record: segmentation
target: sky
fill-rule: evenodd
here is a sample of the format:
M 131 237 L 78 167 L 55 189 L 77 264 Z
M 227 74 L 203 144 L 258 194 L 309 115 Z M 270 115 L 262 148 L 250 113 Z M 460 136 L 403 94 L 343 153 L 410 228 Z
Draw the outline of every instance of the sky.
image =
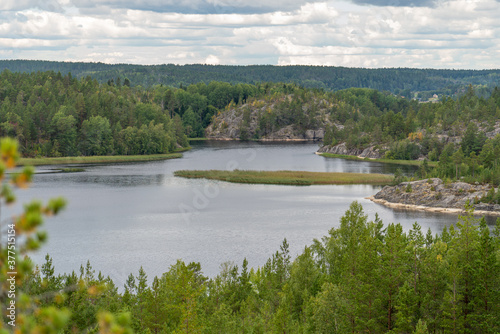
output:
M 345 0 L 321 1 L 286 0 L 33 0 L 0 0 L 0 59 L 28 59 L 143 64 L 200 64 L 249 65 L 253 64 L 342 66 L 371 68 L 396 67 L 464 69 L 500 69 L 500 0 Z

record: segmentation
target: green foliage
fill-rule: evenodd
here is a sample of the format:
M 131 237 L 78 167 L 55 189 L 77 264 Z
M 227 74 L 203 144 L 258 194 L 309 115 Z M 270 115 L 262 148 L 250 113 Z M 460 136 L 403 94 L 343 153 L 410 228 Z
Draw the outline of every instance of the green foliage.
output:
M 178 101 L 166 101 L 168 91 L 163 87 L 145 89 L 140 87 L 132 88 L 128 86 L 100 84 L 89 77 L 77 79 L 69 75 L 63 76 L 59 73 L 49 72 L 39 72 L 28 74 L 5 71 L 0 74 L 0 134 L 15 137 L 21 144 L 20 150 L 24 156 L 34 157 L 43 156 L 53 156 L 100 155 L 133 152 L 169 153 L 179 146 L 187 147 L 187 141 L 182 124 L 173 122 L 175 108 L 180 112 Z M 127 133 L 121 131 L 140 132 L 138 140 L 123 140 Z M 202 134 L 200 114 L 196 119 L 198 134 Z M 8 83 L 9 94 L 3 95 L 4 87 Z
M 415 143 L 406 140 L 402 141 L 399 141 L 392 144 L 390 150 L 386 152 L 386 158 L 390 159 L 403 160 L 414 160 L 418 158 L 421 154 L 421 150 L 420 146 Z
M 62 112 L 58 111 L 52 119 L 53 131 L 52 135 L 55 141 L 57 141 L 59 148 L 54 147 L 54 152 L 50 155 L 57 156 L 70 156 L 75 155 L 76 151 L 76 141 L 77 137 L 76 120 L 73 115 L 66 115 Z
M 106 155 L 110 153 L 113 146 L 112 141 L 112 136 L 110 124 L 107 118 L 99 116 L 93 116 L 89 119 L 84 121 L 82 125 L 82 137 L 81 150 L 84 155 Z
M 330 116 L 335 125 L 326 127 L 325 144 L 332 145 L 344 142 L 348 149 L 356 149 L 352 154 L 360 154 L 362 149 L 380 142 L 386 147 L 380 150 L 380 145 L 375 146 L 381 152 L 385 152 L 386 159 L 413 160 L 425 155 L 431 161 L 439 161 L 438 168 L 430 169 L 426 165 L 419 169 L 417 176 L 422 178 L 433 177 L 463 179 L 467 182 L 489 183 L 496 186 L 500 185 L 500 136 L 487 139 L 485 132 L 494 130 L 500 103 L 500 89 L 494 89 L 491 96 L 480 98 L 471 86 L 465 93 L 455 100 L 448 98 L 435 103 L 415 103 L 416 101 L 403 101 L 394 96 L 367 89 L 353 88 L 340 91 L 326 97 L 331 105 Z M 341 130 L 337 130 L 337 124 L 342 125 Z M 467 124 L 466 129 L 463 124 Z
M 478 131 L 477 125 L 473 122 L 469 122 L 461 143 L 461 147 L 465 156 L 469 156 L 473 152 L 477 154 L 480 152 L 486 140 L 484 133 Z
M 398 168 L 394 174 L 394 177 L 392 182 L 391 185 L 397 185 L 407 180 L 406 176 L 403 173 L 402 169 L 400 168 Z
M 129 87 L 133 85 L 148 87 L 158 84 L 177 86 L 201 83 L 208 84 L 213 81 L 223 81 L 235 84 L 239 83 L 272 82 L 297 83 L 303 87 L 330 90 L 337 90 L 355 87 L 362 87 L 391 92 L 408 99 L 417 91 L 419 97 L 426 100 L 436 93 L 440 95 L 445 94 L 449 95 L 461 92 L 470 84 L 491 87 L 498 85 L 498 70 L 454 70 L 432 69 L 392 68 L 375 69 L 338 67 L 332 66 L 280 66 L 260 65 L 244 66 L 210 65 L 195 64 L 189 65 L 176 65 L 172 64 L 147 66 L 142 65 L 44 61 L 28 60 L 0 60 L 0 69 L 8 69 L 12 72 L 36 72 L 53 71 L 65 74 L 70 72 L 78 78 L 84 78 L 90 75 L 96 78 L 99 82 L 104 83 L 113 81 L 113 85 L 120 87 L 119 83 L 123 78 L 123 86 Z
M 0 134 L 16 137 L 21 144 L 20 152 L 29 157 L 116 154 L 124 155 L 168 153 L 180 147 L 188 147 L 187 138 L 204 136 L 204 129 L 226 109 L 234 109 L 243 115 L 236 134 L 241 140 L 256 139 L 289 126 L 296 136 L 305 135 L 305 130 L 325 128 L 325 145 L 345 143 L 346 147 L 358 151 L 374 145 L 390 159 L 410 160 L 425 156 L 432 161 L 440 160 L 438 169 L 419 171 L 420 177 L 464 177 L 471 182 L 500 183 L 500 139 L 486 139 L 484 129 L 492 130 L 500 106 L 499 89 L 492 89 L 490 97 L 471 86 L 463 91 L 455 87 L 455 99 L 444 98 L 435 103 L 420 103 L 416 100 L 401 97 L 401 90 L 377 91 L 382 87 L 362 88 L 350 88 L 343 85 L 335 86 L 335 92 L 287 83 L 276 83 L 279 77 L 269 77 L 269 82 L 255 79 L 256 85 L 235 81 L 219 82 L 244 68 L 218 67 L 220 77 L 207 81 L 199 78 L 187 85 L 191 80 L 182 80 L 184 86 L 180 88 L 169 87 L 162 84 L 139 84 L 145 79 L 136 80 L 138 74 L 121 73 L 126 80 L 106 78 L 103 85 L 86 74 L 75 77 L 54 72 L 13 73 L 7 70 L 0 73 Z M 174 78 L 175 74 L 196 69 L 198 76 L 209 75 L 205 66 L 176 67 L 176 66 L 157 67 L 158 71 L 169 69 L 169 80 Z M 340 70 L 333 68 L 307 68 L 324 79 L 305 79 L 308 83 L 329 80 L 323 73 Z M 28 63 L 34 66 L 58 66 L 64 68 L 72 65 L 40 62 L 6 62 L 10 67 Z M 460 146 L 464 155 L 462 160 L 455 139 L 447 142 L 439 138 L 443 134 L 450 136 L 463 136 Z M 79 71 L 88 65 L 96 76 L 106 65 L 80 64 Z M 266 71 L 281 72 L 281 68 L 265 67 Z M 135 73 L 138 68 L 122 65 Z M 152 68 L 140 70 L 141 76 Z M 395 74 L 390 69 L 380 72 Z M 403 95 L 411 95 L 406 87 Z M 454 77 L 460 77 L 459 72 L 454 72 Z M 306 75 L 299 70 L 298 76 Z M 331 87 L 323 83 L 322 88 Z M 461 124 L 468 124 L 467 129 Z
M 149 281 L 142 267 L 137 277 L 130 275 L 123 293 L 118 292 L 111 279 L 96 275 L 89 262 L 78 274 L 56 275 L 50 255 L 41 268 L 33 268 L 29 261 L 18 258 L 19 313 L 24 332 L 96 331 L 117 332 L 129 326 L 140 332 L 389 332 L 445 332 L 492 333 L 500 331 L 499 233 L 472 216 L 471 210 L 454 226 L 435 237 L 423 236 L 418 225 L 406 233 L 399 225 L 390 224 L 385 229 L 378 217 L 369 222 L 359 203 L 353 203 L 337 227 L 292 260 L 286 241 L 265 265 L 255 270 L 227 264 L 217 277 L 209 279 L 203 276 L 199 264 L 178 262 L 164 274 Z M 493 89 L 490 96 L 474 91 L 472 85 L 460 95 L 434 103 L 421 103 L 373 89 L 353 88 L 332 92 L 305 88 L 289 83 L 239 84 L 233 75 L 240 69 L 222 66 L 219 73 L 210 73 L 211 67 L 197 65 L 181 67 L 170 65 L 148 68 L 123 66 L 120 73 L 124 80 L 105 78 L 106 85 L 81 74 L 78 78 L 53 72 L 25 74 L 5 71 L 0 74 L 0 133 L 18 138 L 23 155 L 40 156 L 165 153 L 187 144 L 187 136 L 199 136 L 221 109 L 253 104 L 260 110 L 255 116 L 244 110 L 239 132 L 242 140 L 259 137 L 289 125 L 297 132 L 327 124 L 325 142 L 332 145 L 344 142 L 348 148 L 361 149 L 375 143 L 388 148 L 387 157 L 395 159 L 414 159 L 422 155 L 440 163 L 432 170 L 422 163 L 418 174 L 423 178 L 438 177 L 499 185 L 500 181 L 500 136 L 486 140 L 482 129 L 490 127 L 499 118 L 500 90 Z M 16 232 L 25 237 L 20 256 L 39 248 L 47 236 L 38 230 L 45 215 L 58 213 L 64 206 L 64 200 L 54 200 L 45 206 L 36 202 L 26 205 L 23 213 L 15 219 Z M 337 89 L 353 87 L 356 77 L 324 76 L 344 69 L 295 67 L 291 71 L 309 86 Z M 19 155 L 15 141 L 5 140 L 1 144 L 0 176 L 13 167 Z M 146 73 L 152 71 L 172 71 L 169 79 L 185 85 L 179 89 L 160 85 L 150 85 Z M 463 74 L 479 81 L 480 73 L 424 70 L 441 83 L 460 79 Z M 25 187 L 34 171 L 27 168 L 9 178 L 15 187 Z M 15 202 L 13 187 L 4 180 L 0 194 L 6 203 Z M 264 67 L 268 73 L 258 74 L 270 81 L 279 79 L 282 68 Z M 500 203 L 500 193 L 492 188 L 482 200 L 488 203 Z M 398 78 L 408 69 L 371 72 L 386 79 L 399 70 Z M 393 89 L 396 85 L 386 88 L 376 76 L 368 85 L 376 89 Z M 6 283 L 5 248 L 2 243 L 2 284 Z M 460 140 L 440 141 L 441 134 L 464 137 Z M 403 181 L 402 173 L 396 173 L 394 183 Z M 250 132 L 253 119 L 257 119 L 255 134 Z M 399 94 L 408 96 L 410 92 L 397 89 Z M 95 68 L 108 68 L 103 64 L 94 64 Z M 247 77 L 255 75 L 245 67 Z M 437 78 L 446 72 L 449 79 Z M 450 94 L 460 91 L 455 85 Z M 197 70 L 196 78 L 188 70 Z

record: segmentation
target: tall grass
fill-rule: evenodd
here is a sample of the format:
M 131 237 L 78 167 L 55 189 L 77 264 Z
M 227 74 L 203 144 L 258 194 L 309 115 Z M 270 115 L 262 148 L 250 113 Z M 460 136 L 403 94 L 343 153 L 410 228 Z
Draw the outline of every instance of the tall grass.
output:
M 236 183 L 265 184 L 294 185 L 310 185 L 333 184 L 339 185 L 348 184 L 363 184 L 382 185 L 389 184 L 393 178 L 391 175 L 381 174 L 355 173 L 310 172 L 304 171 L 259 171 L 237 170 L 232 171 L 214 170 L 180 170 L 173 173 L 176 176 L 190 178 L 199 178 L 212 179 Z
M 30 165 L 35 166 L 44 165 L 67 164 L 79 164 L 102 163 L 136 162 L 151 161 L 178 158 L 182 157 L 182 153 L 170 153 L 166 154 L 144 155 L 100 156 L 90 156 L 68 157 L 50 157 L 38 158 L 21 158 L 18 165 Z

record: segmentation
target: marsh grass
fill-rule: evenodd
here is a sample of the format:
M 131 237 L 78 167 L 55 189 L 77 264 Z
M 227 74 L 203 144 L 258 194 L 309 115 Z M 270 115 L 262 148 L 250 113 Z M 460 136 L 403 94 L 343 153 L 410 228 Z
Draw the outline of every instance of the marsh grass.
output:
M 177 158 L 182 158 L 182 153 L 169 153 L 167 154 L 144 155 L 106 156 L 90 156 L 68 157 L 60 157 L 28 158 L 21 158 L 18 165 L 29 165 L 33 166 L 63 164 L 79 164 L 102 163 L 136 162 L 163 160 Z
M 392 175 L 380 174 L 356 173 L 311 172 L 303 171 L 260 171 L 238 170 L 231 171 L 215 170 L 181 170 L 174 172 L 175 176 L 190 178 L 201 178 L 218 180 L 236 183 L 263 184 L 292 185 L 328 185 L 363 184 L 382 185 L 389 184 L 392 179 Z
M 59 171 L 63 173 L 68 173 L 83 172 L 86 170 L 82 168 L 63 168 Z

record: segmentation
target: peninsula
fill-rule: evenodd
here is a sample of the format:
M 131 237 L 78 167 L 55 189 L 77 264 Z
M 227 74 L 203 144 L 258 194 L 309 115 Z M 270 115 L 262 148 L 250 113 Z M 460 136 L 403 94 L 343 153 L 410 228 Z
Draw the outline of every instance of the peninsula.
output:
M 496 215 L 500 216 L 500 204 L 495 204 L 483 203 L 482 200 L 495 191 L 491 185 L 469 184 L 464 182 L 444 183 L 440 178 L 432 178 L 430 179 L 408 182 L 403 182 L 395 186 L 387 186 L 373 196 L 367 198 L 372 201 L 392 208 L 401 209 L 423 211 L 449 213 L 463 213 L 467 202 L 474 205 L 474 213 L 478 215 Z

